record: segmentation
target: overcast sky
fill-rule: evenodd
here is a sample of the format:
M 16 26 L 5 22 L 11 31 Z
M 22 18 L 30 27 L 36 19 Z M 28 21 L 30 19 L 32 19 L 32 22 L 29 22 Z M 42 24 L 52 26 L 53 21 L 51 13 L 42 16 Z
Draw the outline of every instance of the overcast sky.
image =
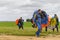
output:
M 47 12 L 47 14 L 51 15 L 49 16 L 54 16 L 52 15 L 57 14 L 60 20 L 60 15 L 59 17 L 60 13 L 60 0 L 0 0 L 0 21 L 14 21 L 18 18 L 23 17 L 23 19 L 31 18 L 34 11 L 40 8 L 41 9 Z

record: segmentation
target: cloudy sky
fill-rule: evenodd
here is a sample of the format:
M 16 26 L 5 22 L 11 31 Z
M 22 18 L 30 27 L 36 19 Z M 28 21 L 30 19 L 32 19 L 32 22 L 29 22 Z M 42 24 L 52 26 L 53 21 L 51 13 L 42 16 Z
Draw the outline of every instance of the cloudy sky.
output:
M 51 15 L 49 16 L 54 16 L 52 15 L 57 14 L 60 20 L 60 15 L 59 17 L 60 13 L 60 0 L 0 0 L 0 21 L 14 21 L 18 18 L 23 17 L 23 19 L 31 18 L 34 11 L 40 8 L 41 9 L 47 12 L 47 14 Z

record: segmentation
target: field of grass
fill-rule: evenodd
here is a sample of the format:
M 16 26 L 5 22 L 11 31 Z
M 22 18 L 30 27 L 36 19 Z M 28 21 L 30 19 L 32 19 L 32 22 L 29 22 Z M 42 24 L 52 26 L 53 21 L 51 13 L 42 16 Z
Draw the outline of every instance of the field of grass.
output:
M 32 25 L 30 22 L 24 22 L 24 30 L 20 29 L 19 31 L 17 24 L 16 26 L 15 22 L 0 22 L 0 35 L 4 35 L 2 34 L 7 35 L 11 35 L 24 36 L 35 36 L 35 33 L 37 29 L 36 28 L 32 28 L 31 24 Z M 50 34 L 55 35 L 60 35 L 60 28 L 59 26 L 59 31 L 58 33 L 55 29 L 54 33 L 53 31 L 49 29 L 48 32 L 44 32 L 46 31 L 43 29 L 41 35 L 42 36 L 46 36 Z

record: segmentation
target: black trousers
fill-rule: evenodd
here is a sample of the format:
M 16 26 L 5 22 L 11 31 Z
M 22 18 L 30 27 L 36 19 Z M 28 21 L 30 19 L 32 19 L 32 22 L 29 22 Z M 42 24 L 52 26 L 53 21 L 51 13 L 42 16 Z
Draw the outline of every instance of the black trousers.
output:
M 19 30 L 20 28 L 24 29 L 22 24 L 18 24 Z
M 57 33 L 59 30 L 58 29 L 58 25 L 55 25 L 55 27 L 54 29 L 53 27 L 53 33 L 54 31 L 56 27 Z M 46 26 L 45 29 L 46 33 L 48 29 Z
M 58 25 L 55 25 L 55 27 L 54 29 L 53 27 L 53 33 L 54 31 L 56 27 L 57 33 L 59 30 L 58 29 Z
M 46 33 L 48 29 L 46 26 L 45 29 Z
M 21 27 L 23 30 L 23 26 L 19 26 L 19 30 Z

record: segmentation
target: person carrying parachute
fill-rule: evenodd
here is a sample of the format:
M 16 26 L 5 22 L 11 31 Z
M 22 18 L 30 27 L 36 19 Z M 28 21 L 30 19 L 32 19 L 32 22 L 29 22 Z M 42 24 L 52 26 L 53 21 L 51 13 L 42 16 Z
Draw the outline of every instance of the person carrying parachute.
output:
M 53 33 L 55 28 L 56 28 L 57 32 L 60 30 L 58 30 L 59 20 L 57 14 L 54 14 L 54 18 L 53 16 L 54 19 L 53 24 L 55 24 L 55 27 L 53 29 Z
M 23 30 L 23 25 L 24 19 L 23 21 L 22 17 L 19 17 L 21 18 L 16 20 L 16 25 L 18 25 L 19 29 L 22 28 Z
M 57 15 L 58 14 L 54 14 L 54 16 L 56 19 L 56 23 L 55 27 L 57 30 L 57 32 L 59 32 L 58 28 L 59 24 L 59 19 Z M 54 32 L 54 29 L 53 30 Z
M 48 16 L 44 10 L 43 12 L 40 8 L 39 10 L 35 11 L 32 18 L 32 23 L 36 25 L 35 26 L 39 27 L 38 28 L 38 32 L 37 30 L 36 35 L 38 38 L 41 32 L 42 26 L 42 24 L 47 24 L 48 22 Z

